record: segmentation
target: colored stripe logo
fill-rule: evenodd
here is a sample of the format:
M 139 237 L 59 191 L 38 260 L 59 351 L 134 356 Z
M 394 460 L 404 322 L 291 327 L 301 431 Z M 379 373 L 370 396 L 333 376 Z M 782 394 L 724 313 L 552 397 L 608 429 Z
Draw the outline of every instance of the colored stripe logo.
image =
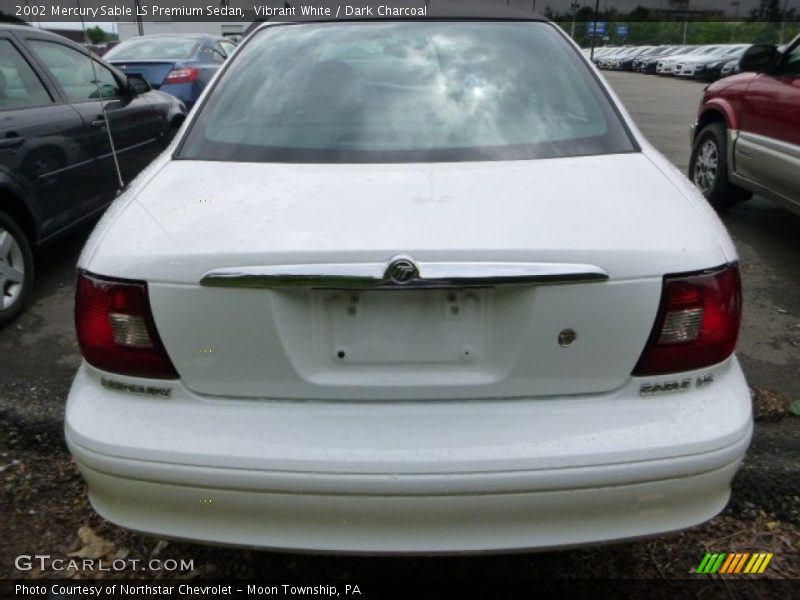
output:
M 737 574 L 741 573 L 750 574 L 757 574 L 764 573 L 767 566 L 772 559 L 774 553 L 706 553 L 703 559 L 695 572 L 698 574 Z

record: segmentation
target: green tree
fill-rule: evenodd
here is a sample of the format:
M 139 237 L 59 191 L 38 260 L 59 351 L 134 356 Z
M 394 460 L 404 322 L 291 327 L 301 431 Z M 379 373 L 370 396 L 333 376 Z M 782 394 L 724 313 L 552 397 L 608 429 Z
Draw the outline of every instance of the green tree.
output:
M 86 35 L 92 44 L 97 44 L 102 43 L 108 41 L 109 37 L 108 33 L 98 26 L 94 26 L 86 30 Z
M 759 5 L 750 11 L 750 20 L 755 21 L 768 21 L 773 22 L 783 20 L 783 12 L 780 6 L 779 0 L 760 0 Z

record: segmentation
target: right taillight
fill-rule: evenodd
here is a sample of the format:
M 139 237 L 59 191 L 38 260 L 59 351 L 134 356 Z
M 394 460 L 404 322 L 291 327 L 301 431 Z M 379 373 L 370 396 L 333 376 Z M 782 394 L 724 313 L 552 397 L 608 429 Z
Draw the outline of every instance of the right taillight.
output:
M 150 308 L 147 284 L 143 281 L 107 278 L 80 271 L 78 275 L 76 294 L 75 319 L 79 344 L 83 357 L 89 364 L 108 372 L 131 376 L 166 379 L 179 378 L 177 373 L 159 337 Z
M 739 332 L 741 316 L 741 286 L 738 265 L 734 263 L 718 269 L 694 273 L 665 276 L 663 283 L 661 303 L 651 336 L 633 372 L 635 376 L 665 374 L 698 369 L 719 363 L 729 357 L 734 351 Z

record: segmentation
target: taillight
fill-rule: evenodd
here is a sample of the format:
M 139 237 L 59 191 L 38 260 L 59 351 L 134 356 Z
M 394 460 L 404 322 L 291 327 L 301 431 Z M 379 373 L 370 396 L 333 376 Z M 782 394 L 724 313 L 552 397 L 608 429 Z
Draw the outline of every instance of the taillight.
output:
M 188 83 L 196 81 L 198 79 L 199 71 L 197 68 L 186 67 L 184 68 L 176 68 L 170 71 L 166 77 L 164 83 L 174 84 L 183 83 Z
M 161 342 L 151 313 L 146 282 L 100 277 L 80 270 L 77 283 L 75 316 L 78 339 L 83 356 L 88 363 L 102 370 L 124 375 L 166 379 L 179 378 L 177 373 Z
M 664 278 L 661 303 L 651 336 L 634 370 L 633 375 L 655 375 L 699 369 L 721 362 L 730 356 L 735 348 L 740 326 L 741 312 L 741 288 L 738 264 L 732 264 L 716 270 L 680 275 L 669 275 Z

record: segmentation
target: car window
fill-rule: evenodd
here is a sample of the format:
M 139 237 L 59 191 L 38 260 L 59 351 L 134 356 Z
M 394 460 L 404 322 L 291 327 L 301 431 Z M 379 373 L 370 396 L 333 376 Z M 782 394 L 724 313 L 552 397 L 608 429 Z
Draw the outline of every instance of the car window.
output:
M 230 56 L 234 52 L 236 45 L 230 42 L 222 41 L 219 43 L 223 51 L 226 56 Z
M 33 69 L 9 40 L 0 38 L 0 110 L 39 106 L 52 103 L 53 101 L 45 87 Z
M 797 44 L 786 56 L 783 61 L 781 67 L 781 74 L 793 77 L 800 77 L 800 44 Z
M 79 102 L 98 99 L 101 94 L 103 98 L 118 97 L 123 95 L 119 82 L 107 67 L 79 51 L 59 43 L 39 40 L 30 40 L 29 45 L 32 51 L 54 76 L 66 94 L 70 102 Z
M 127 40 L 107 52 L 103 59 L 110 60 L 171 59 L 189 59 L 193 57 L 199 43 L 197 38 L 175 37 L 144 37 Z
M 224 62 L 225 58 L 223 54 L 218 50 L 209 46 L 207 46 L 202 48 L 198 54 L 198 59 L 207 62 L 220 63 Z
M 554 26 L 543 22 L 420 22 L 292 24 L 271 26 L 251 37 L 200 110 L 179 153 L 180 158 L 220 160 L 290 162 L 379 162 L 500 160 L 625 152 L 635 148 L 622 122 L 589 69 Z

